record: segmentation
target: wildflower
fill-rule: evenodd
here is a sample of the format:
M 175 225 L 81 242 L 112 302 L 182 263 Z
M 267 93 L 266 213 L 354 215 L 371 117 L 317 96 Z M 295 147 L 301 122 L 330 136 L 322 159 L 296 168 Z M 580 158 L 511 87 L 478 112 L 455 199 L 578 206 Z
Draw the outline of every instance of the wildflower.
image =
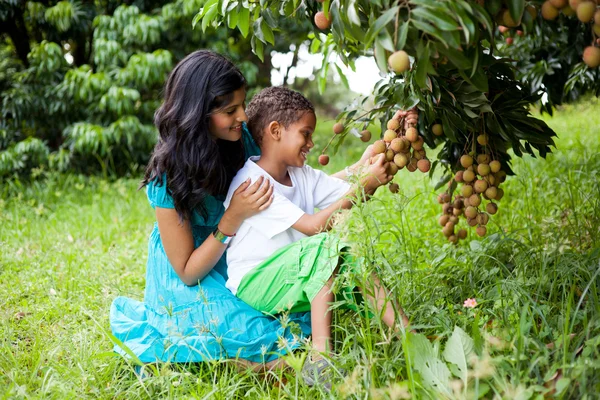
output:
M 469 298 L 464 301 L 463 306 L 467 308 L 472 308 L 476 307 L 478 303 L 477 302 L 475 298 Z

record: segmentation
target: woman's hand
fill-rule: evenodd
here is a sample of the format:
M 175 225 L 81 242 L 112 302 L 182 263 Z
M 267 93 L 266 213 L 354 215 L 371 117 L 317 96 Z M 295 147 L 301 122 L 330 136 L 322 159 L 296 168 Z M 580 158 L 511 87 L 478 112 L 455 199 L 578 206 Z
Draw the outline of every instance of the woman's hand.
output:
M 394 177 L 388 173 L 384 154 L 379 154 L 371 159 L 371 162 L 367 161 L 368 165 L 366 167 L 366 176 L 361 181 L 361 183 L 368 194 L 373 194 L 377 188 L 390 182 Z
M 404 130 L 408 129 L 409 127 L 413 127 L 417 125 L 419 116 L 417 107 L 413 107 L 412 109 L 406 111 L 402 110 L 398 110 L 395 114 L 393 118 L 400 121 L 404 118 Z
M 241 224 L 245 219 L 257 214 L 270 206 L 273 200 L 273 194 L 274 184 L 267 180 L 262 176 L 252 184 L 249 179 L 242 183 L 234 192 L 229 206 L 225 212 L 219 224 L 219 230 L 225 234 L 232 235 L 236 232 Z

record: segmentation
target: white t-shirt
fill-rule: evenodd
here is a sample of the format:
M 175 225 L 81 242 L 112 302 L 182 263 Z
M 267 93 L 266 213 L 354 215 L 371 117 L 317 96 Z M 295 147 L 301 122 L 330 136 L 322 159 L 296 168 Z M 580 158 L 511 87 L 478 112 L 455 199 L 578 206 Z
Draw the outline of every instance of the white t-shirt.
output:
M 265 210 L 245 220 L 231 242 L 227 251 L 228 280 L 225 286 L 235 294 L 243 276 L 266 259 L 277 250 L 307 236 L 291 227 L 306 213 L 313 214 L 315 208 L 322 209 L 327 207 L 344 196 L 348 191 L 350 186 L 347 182 L 330 176 L 307 165 L 301 168 L 289 167 L 288 172 L 292 182 L 292 186 L 285 186 L 276 181 L 265 171 L 255 163 L 260 157 L 256 156 L 248 159 L 244 166 L 233 179 L 223 206 L 228 209 L 234 191 L 249 177 L 254 183 L 261 175 L 274 183 L 274 198 L 272 204 Z

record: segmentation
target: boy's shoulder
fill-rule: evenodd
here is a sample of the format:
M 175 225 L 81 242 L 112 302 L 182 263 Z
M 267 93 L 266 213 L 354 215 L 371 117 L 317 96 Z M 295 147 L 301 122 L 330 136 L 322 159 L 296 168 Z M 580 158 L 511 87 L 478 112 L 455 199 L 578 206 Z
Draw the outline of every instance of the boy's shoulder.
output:
M 234 191 L 247 179 L 249 178 L 253 181 L 257 178 L 262 175 L 262 170 L 254 163 L 261 157 L 257 156 L 251 156 L 245 163 L 241 169 L 237 172 L 232 181 L 229 187 L 225 202 L 225 206 L 227 207 L 232 196 Z

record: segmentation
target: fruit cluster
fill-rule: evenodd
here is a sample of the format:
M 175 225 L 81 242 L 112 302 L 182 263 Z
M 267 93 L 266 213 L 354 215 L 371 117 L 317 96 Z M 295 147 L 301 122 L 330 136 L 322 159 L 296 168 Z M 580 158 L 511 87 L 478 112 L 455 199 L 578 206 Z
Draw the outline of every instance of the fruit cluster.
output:
M 439 219 L 439 224 L 443 227 L 442 232 L 450 242 L 456 243 L 460 239 L 464 239 L 468 233 L 463 228 L 455 232 L 455 228 L 459 221 L 459 217 L 464 216 L 468 225 L 476 228 L 477 235 L 481 237 L 485 236 L 487 232 L 486 226 L 489 221 L 489 216 L 497 213 L 498 209 L 497 202 L 503 197 L 504 192 L 499 186 L 506 178 L 506 173 L 501 168 L 501 162 L 497 160 L 492 160 L 490 154 L 487 153 L 488 138 L 486 134 L 480 134 L 476 139 L 478 144 L 483 148 L 484 152 L 476 155 L 473 153 L 461 155 L 460 164 L 464 169 L 457 171 L 454 177 L 455 182 L 462 184 L 459 190 L 460 194 L 453 197 L 451 189 L 438 195 L 438 201 L 442 206 L 443 213 Z M 482 197 L 488 201 L 484 208 Z M 453 188 L 455 184 L 451 181 L 449 187 Z
M 382 139 L 378 140 L 374 142 L 372 151 L 373 155 L 384 154 L 388 173 L 393 176 L 400 170 L 405 167 L 410 173 L 418 170 L 424 173 L 429 171 L 431 167 L 431 163 L 427 158 L 424 146 L 424 139 L 419 134 L 415 126 L 411 124 L 404 124 L 404 117 L 390 119 L 387 123 L 387 129 L 384 133 Z M 397 184 L 392 183 L 389 188 L 393 192 L 397 192 L 398 188 Z
M 575 17 L 585 24 L 591 23 L 594 40 L 591 44 L 584 49 L 582 57 L 585 64 L 590 68 L 597 68 L 600 64 L 600 44 L 600 10 L 598 7 L 598 1 L 592 0 L 546 0 L 542 5 L 540 11 L 542 18 L 549 21 L 555 20 L 561 12 L 566 17 Z M 506 45 L 511 45 L 514 40 L 511 36 L 511 28 L 515 28 L 521 25 L 521 21 L 515 21 L 511 16 L 508 10 L 503 10 L 497 15 L 496 20 L 499 25 L 498 28 L 501 34 L 507 36 L 506 41 Z M 534 20 L 537 15 L 537 9 L 532 5 L 528 5 L 525 10 Z M 517 36 L 523 36 L 524 34 L 522 30 L 516 30 Z

